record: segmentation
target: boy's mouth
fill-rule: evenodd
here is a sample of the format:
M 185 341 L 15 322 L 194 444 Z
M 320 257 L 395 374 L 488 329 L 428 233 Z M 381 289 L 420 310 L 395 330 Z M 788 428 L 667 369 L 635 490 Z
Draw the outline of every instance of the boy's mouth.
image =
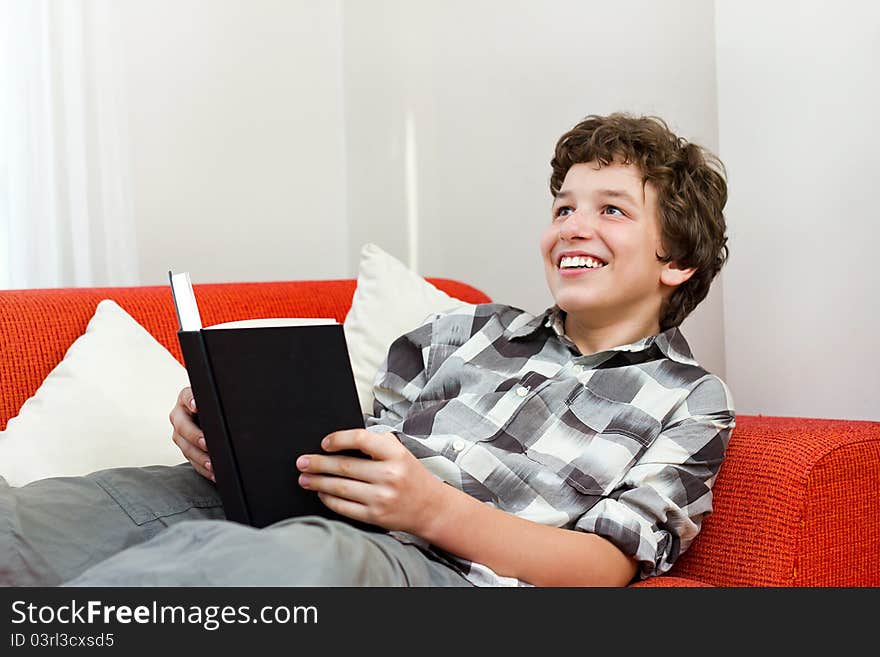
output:
M 557 262 L 557 268 L 562 273 L 572 273 L 587 270 L 597 270 L 605 267 L 607 263 L 595 256 L 589 255 L 561 255 Z

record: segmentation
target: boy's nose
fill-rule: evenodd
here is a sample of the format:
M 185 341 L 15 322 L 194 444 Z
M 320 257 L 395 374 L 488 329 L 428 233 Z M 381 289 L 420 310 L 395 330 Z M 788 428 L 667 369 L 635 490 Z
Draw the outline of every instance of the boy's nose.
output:
M 566 240 L 579 239 L 588 239 L 594 236 L 594 228 L 593 223 L 588 214 L 579 210 L 574 212 L 567 216 L 560 229 L 559 237 Z

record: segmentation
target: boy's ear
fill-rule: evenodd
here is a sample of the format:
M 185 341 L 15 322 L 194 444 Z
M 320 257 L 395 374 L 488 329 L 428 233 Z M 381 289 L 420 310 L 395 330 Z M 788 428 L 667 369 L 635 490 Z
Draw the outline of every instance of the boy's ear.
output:
M 660 275 L 660 279 L 663 284 L 672 287 L 676 287 L 690 279 L 692 275 L 696 272 L 696 268 L 680 268 L 677 262 L 674 261 L 664 264 Z

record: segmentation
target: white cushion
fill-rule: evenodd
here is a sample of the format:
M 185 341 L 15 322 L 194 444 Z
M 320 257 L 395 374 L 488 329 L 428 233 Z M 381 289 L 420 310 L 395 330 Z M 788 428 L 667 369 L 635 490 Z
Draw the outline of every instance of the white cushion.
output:
M 50 373 L 33 396 L 24 403 L 18 415 L 10 420 L 0 435 L 0 473 L 11 485 L 18 486 L 49 476 L 80 475 L 108 467 L 182 463 L 184 459 L 171 439 L 172 429 L 168 416 L 181 389 L 189 385 L 186 369 L 135 320 L 113 301 L 104 299 L 100 302 L 84 333 L 70 347 L 62 360 Z
M 448 295 L 429 283 L 398 260 L 374 244 L 367 243 L 361 249 L 357 284 L 350 310 L 344 321 L 344 329 L 361 407 L 364 413 L 372 413 L 373 402 L 372 387 L 376 374 L 394 340 L 420 325 L 432 314 L 451 310 L 468 305 Z

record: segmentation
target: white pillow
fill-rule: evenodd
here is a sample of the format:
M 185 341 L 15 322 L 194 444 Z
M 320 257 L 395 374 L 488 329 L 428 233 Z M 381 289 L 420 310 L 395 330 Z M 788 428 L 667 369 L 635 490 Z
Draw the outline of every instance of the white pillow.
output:
M 373 407 L 372 386 L 376 375 L 393 341 L 405 333 L 419 326 L 432 314 L 452 310 L 469 305 L 448 295 L 429 283 L 398 260 L 374 244 L 367 243 L 361 249 L 357 284 L 351 306 L 343 325 L 362 412 L 372 414 Z
M 79 475 L 110 467 L 181 463 L 185 460 L 171 438 L 172 429 L 168 417 L 180 390 L 189 385 L 186 370 L 165 348 L 115 302 L 105 299 L 100 302 L 84 333 L 70 347 L 62 360 L 50 373 L 33 396 L 24 403 L 18 415 L 10 420 L 5 431 L 0 432 L 0 474 L 14 487 L 45 477 Z

